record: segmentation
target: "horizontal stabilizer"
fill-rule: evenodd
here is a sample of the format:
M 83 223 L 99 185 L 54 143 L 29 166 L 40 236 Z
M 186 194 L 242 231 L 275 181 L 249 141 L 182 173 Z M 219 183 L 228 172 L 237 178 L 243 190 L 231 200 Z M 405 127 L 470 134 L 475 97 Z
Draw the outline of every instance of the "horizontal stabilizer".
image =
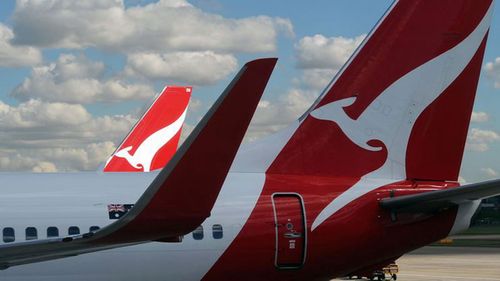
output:
M 432 212 L 473 201 L 493 197 L 500 194 L 500 180 L 493 180 L 484 182 L 465 185 L 460 187 L 443 190 L 427 192 L 414 195 L 407 195 L 398 197 L 381 199 L 380 206 L 384 209 L 395 211 L 403 213 Z

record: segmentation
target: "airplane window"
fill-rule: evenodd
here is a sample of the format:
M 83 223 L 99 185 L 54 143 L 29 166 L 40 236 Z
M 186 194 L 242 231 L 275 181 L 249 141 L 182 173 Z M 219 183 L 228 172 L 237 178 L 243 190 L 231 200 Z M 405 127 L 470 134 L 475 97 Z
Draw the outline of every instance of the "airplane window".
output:
M 7 243 L 14 242 L 15 240 L 15 233 L 13 228 L 9 227 L 3 229 L 3 242 Z
M 95 232 L 101 228 L 98 226 L 91 226 L 89 229 L 90 232 Z
M 27 227 L 25 231 L 26 236 L 26 240 L 34 240 L 38 239 L 37 234 L 37 229 L 34 227 Z
M 76 235 L 80 234 L 80 230 L 79 228 L 75 226 L 70 226 L 72 227 L 69 227 L 68 231 L 68 235 Z
M 222 239 L 223 237 L 223 230 L 222 225 L 218 224 L 214 224 L 216 225 L 213 225 L 212 230 L 213 238 L 216 239 Z
M 58 237 L 59 235 L 59 231 L 57 227 L 48 227 L 47 230 L 47 237 L 51 238 L 52 237 Z
M 202 226 L 199 226 L 198 228 L 193 231 L 192 236 L 193 234 L 193 239 L 196 240 L 202 240 L 204 236 L 204 231 Z

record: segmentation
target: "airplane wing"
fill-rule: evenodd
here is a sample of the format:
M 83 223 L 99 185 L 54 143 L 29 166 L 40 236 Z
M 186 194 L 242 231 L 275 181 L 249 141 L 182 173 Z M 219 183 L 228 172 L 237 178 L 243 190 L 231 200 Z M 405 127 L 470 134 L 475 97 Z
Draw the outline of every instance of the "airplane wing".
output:
M 139 120 L 116 150 L 109 158 L 102 169 L 103 172 L 147 172 L 157 170 L 163 168 L 173 156 L 177 150 L 180 137 L 188 106 L 192 91 L 192 87 L 176 86 L 167 86 L 158 96 L 149 108 Z
M 380 206 L 384 209 L 386 209 L 400 213 L 433 212 L 445 209 L 472 201 L 489 198 L 500 194 L 500 180 L 494 180 L 490 181 L 465 185 L 460 187 L 443 190 L 427 192 L 419 194 L 402 196 L 398 197 L 381 199 Z
M 244 66 L 183 144 L 171 160 L 150 185 L 132 209 L 120 219 L 96 232 L 56 239 L 50 239 L 2 245 L 0 247 L 0 268 L 4 269 L 12 266 L 60 258 L 151 241 L 178 242 L 202 223 L 209 216 L 218 195 L 274 67 L 278 59 L 270 58 L 251 61 Z

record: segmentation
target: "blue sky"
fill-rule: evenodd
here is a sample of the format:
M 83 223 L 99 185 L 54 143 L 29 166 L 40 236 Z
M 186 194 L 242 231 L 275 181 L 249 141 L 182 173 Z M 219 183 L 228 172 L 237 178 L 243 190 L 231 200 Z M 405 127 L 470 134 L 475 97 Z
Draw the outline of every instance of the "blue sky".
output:
M 349 52 L 355 48 L 364 35 L 368 33 L 391 4 L 392 0 L 244 1 L 220 0 L 166 0 L 167 5 L 147 10 L 158 1 L 127 0 L 123 2 L 116 0 L 73 2 L 53 1 L 54 5 L 37 6 L 33 1 L 27 1 L 16 9 L 16 1 L 0 1 L 0 22 L 3 26 L 4 40 L 12 54 L 9 61 L 4 61 L 0 50 L 0 114 L 4 106 L 4 115 L 0 115 L 0 128 L 5 131 L 0 138 L 0 170 L 63 171 L 95 169 L 113 150 L 154 94 L 166 84 L 192 84 L 191 78 L 202 82 L 195 85 L 186 133 L 195 124 L 245 61 L 260 57 L 277 56 L 280 60 L 265 94 L 264 101 L 248 139 L 254 139 L 280 128 L 301 113 L 321 90 L 325 83 L 338 69 L 347 57 L 343 55 L 332 55 L 330 69 L 305 69 L 299 66 L 299 54 L 308 52 L 304 39 L 317 35 L 333 45 L 339 44 Z M 500 17 L 497 10 L 493 22 L 475 107 L 476 121 L 471 124 L 471 129 L 475 129 L 465 154 L 462 175 L 469 183 L 500 176 L 500 126 L 498 106 L 500 102 L 500 63 L 493 63 L 500 56 Z M 193 28 L 194 37 L 205 39 L 221 39 L 206 45 L 197 42 L 198 38 L 184 38 L 179 30 Z M 140 64 L 148 56 L 161 58 L 163 65 L 145 66 Z M 194 16 L 185 27 L 175 23 L 184 20 L 170 10 L 181 9 L 184 17 Z M 114 85 L 125 85 L 128 91 L 107 92 Z M 231 30 L 241 31 L 254 41 L 247 42 Z M 167 64 L 175 60 L 180 62 L 180 69 L 170 69 Z M 306 77 L 318 77 L 323 80 L 312 83 Z M 221 34 L 210 27 L 228 28 Z M 284 106 L 278 117 L 272 111 Z M 49 114 L 45 111 L 55 108 L 61 111 Z M 120 11 L 108 17 L 106 11 Z M 486 71 L 486 64 L 490 62 L 492 70 Z M 162 42 L 162 36 L 174 38 Z M 69 12 L 71 21 L 63 16 Z M 109 119 L 115 121 L 116 125 L 110 125 Z M 205 32 L 195 32 L 205 27 Z

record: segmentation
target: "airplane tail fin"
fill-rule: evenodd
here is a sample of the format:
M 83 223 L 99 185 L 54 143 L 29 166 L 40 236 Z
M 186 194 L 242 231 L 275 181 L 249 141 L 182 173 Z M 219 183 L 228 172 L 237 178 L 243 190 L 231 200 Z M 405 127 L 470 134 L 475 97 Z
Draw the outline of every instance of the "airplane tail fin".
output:
M 123 141 L 107 161 L 102 172 L 148 172 L 163 168 L 176 152 L 193 87 L 167 86 L 161 93 Z
M 399 179 L 443 180 L 456 181 L 458 176 L 489 29 L 494 0 L 398 0 L 394 4 L 319 98 L 300 120 L 300 124 L 268 171 L 272 173 L 286 173 L 359 178 L 368 175 L 374 178 Z

